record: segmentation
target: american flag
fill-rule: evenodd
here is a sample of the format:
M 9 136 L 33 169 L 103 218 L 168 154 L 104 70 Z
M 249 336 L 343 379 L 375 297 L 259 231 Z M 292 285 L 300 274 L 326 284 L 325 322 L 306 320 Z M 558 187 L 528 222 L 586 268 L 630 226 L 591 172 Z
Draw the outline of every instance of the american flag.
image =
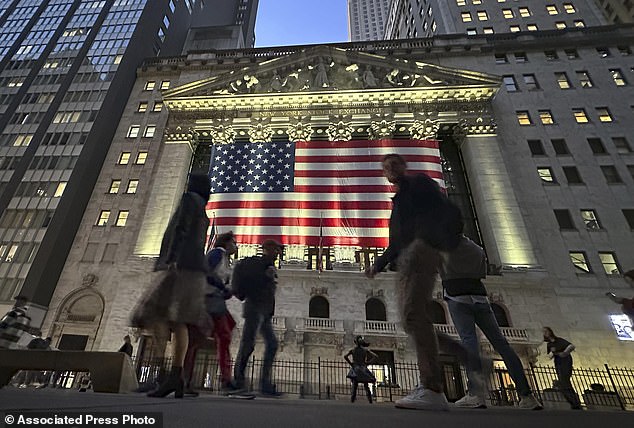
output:
M 438 142 L 433 140 L 395 140 L 331 142 L 327 141 L 252 143 L 237 143 L 213 146 L 209 173 L 213 191 L 206 209 L 215 215 L 216 227 L 233 231 L 237 236 L 237 242 L 244 244 L 258 244 L 268 237 L 286 244 L 336 246 L 388 247 L 388 231 L 394 187 L 383 177 L 381 161 L 383 156 L 390 153 L 399 153 L 407 160 L 409 173 L 426 173 L 444 187 Z

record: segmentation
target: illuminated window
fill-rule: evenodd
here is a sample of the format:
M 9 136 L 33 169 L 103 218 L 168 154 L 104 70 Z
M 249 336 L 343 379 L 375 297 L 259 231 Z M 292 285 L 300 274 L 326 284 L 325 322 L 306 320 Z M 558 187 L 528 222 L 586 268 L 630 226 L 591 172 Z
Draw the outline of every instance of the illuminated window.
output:
M 625 137 L 613 137 L 612 140 L 615 146 L 617 153 L 621 154 L 625 154 L 633 152 L 628 142 Z
M 547 5 L 546 8 L 549 15 L 557 15 L 559 12 L 556 6 L 554 5 Z
M 576 10 L 573 4 L 569 3 L 565 3 L 563 4 L 564 10 L 567 14 L 573 14 L 577 11 Z
M 528 7 L 520 7 L 519 10 L 520 16 L 523 17 L 530 17 L 531 15 L 531 13 Z
M 538 31 L 538 26 L 535 24 L 528 24 L 527 26 L 527 30 L 530 31 Z
M 486 11 L 477 11 L 477 15 L 479 20 L 482 21 L 487 21 L 488 19 L 488 15 Z
M 570 259 L 573 265 L 578 273 L 590 273 L 592 272 L 585 252 L 569 252 Z
M 601 229 L 601 225 L 599 221 L 595 210 L 589 209 L 580 210 L 581 217 L 586 229 L 593 230 L 597 230 Z
M 551 125 L 555 123 L 552 114 L 550 110 L 540 110 L 539 112 L 539 116 L 542 123 L 542 124 L 547 125 Z
M 145 164 L 147 158 L 148 152 L 144 151 L 142 151 L 138 153 L 135 163 L 138 165 L 142 165 Z
M 120 64 L 123 58 L 123 55 L 116 55 L 114 59 L 113 64 L 116 65 Z
M 151 91 L 155 89 L 156 83 L 155 81 L 147 81 L 144 87 L 144 90 L 149 91 Z
M 556 182 L 555 178 L 552 172 L 552 169 L 548 167 L 537 168 L 538 175 L 542 182 L 551 184 Z
M 57 186 L 54 194 L 53 197 L 60 197 L 62 196 L 67 184 L 67 182 L 59 182 Z
M 585 28 L 585 22 L 582 20 L 575 20 L 573 23 L 575 28 Z
M 160 89 L 162 90 L 166 90 L 170 88 L 170 86 L 171 82 L 169 80 L 165 80 L 161 82 L 161 85 Z
M 163 107 L 163 102 L 158 102 L 158 101 L 154 103 L 153 107 L 152 112 L 158 112 L 162 111 Z
M 457 6 L 465 6 L 466 4 L 466 0 L 456 0 Z
M 509 19 L 515 18 L 514 17 L 514 13 L 512 9 L 504 9 L 502 10 L 504 18 Z
M 127 135 L 128 138 L 134 138 L 138 136 L 139 135 L 140 127 L 139 125 L 133 125 L 129 127 L 129 129 Z
M 126 191 L 127 194 L 135 194 L 137 191 L 139 180 L 133 179 L 135 180 L 130 180 L 128 181 L 128 185 Z
M 557 81 L 558 84 L 561 89 L 569 89 L 571 88 L 571 84 L 566 73 L 564 72 L 556 72 L 555 74 Z
M 146 138 L 150 138 L 154 137 L 156 129 L 156 126 L 154 125 L 147 125 L 145 129 L 144 134 L 143 136 Z
M 480 0 L 472 0 L 472 4 L 477 5 L 483 4 L 482 3 L 482 1 Z
M 122 227 L 126 225 L 127 219 L 130 211 L 124 210 L 120 211 L 119 211 L 115 224 L 115 226 Z
M 614 165 L 601 165 L 600 168 L 608 184 L 619 184 L 623 182 L 618 171 Z
M 565 166 L 561 168 L 568 183 L 569 184 L 583 184 L 583 181 L 579 173 L 578 169 L 574 166 Z
M 14 147 L 24 146 L 28 146 L 32 140 L 33 138 L 33 134 L 23 134 L 17 136 L 14 141 L 13 144 Z
M 483 33 L 486 34 L 494 34 L 494 29 L 491 27 L 484 27 L 483 29 Z
M 510 32 L 514 33 L 515 32 L 520 32 L 521 30 L 520 26 L 518 25 L 513 25 L 509 27 Z
M 147 111 L 148 105 L 148 103 L 146 102 L 140 102 L 138 107 L 137 112 L 143 113 Z
M 581 87 L 586 88 L 592 88 L 594 85 L 592 80 L 588 72 L 586 71 L 579 71 L 577 72 L 576 73 L 578 78 L 580 82 Z
M 461 15 L 462 21 L 465 22 L 470 22 L 472 21 L 472 17 L 470 12 L 462 12 Z
M 627 85 L 627 83 L 620 69 L 610 69 L 610 73 L 614 82 L 617 86 L 623 86 Z
M 112 180 L 111 183 L 108 193 L 113 194 L 117 194 L 120 188 L 121 180 Z
M 106 226 L 108 222 L 110 215 L 110 211 L 108 210 L 101 210 L 100 214 L 96 223 L 96 226 Z
M 503 79 L 504 84 L 508 92 L 516 92 L 518 89 L 514 76 L 510 75 L 511 76 L 504 76 Z
M 130 152 L 122 152 L 120 155 L 118 162 L 119 165 L 127 165 L 129 162 L 131 154 Z
M 477 30 L 474 28 L 468 28 L 466 31 L 467 35 L 475 35 L 477 34 Z
M 611 252 L 599 252 L 598 254 L 605 272 L 606 274 L 611 275 L 621 275 L 621 270 L 616 259 L 615 253 Z
M 567 28 L 567 26 L 565 22 L 559 21 L 560 22 L 556 22 L 555 25 L 556 29 L 563 29 Z
M 598 107 L 600 108 L 596 108 L 597 113 L 599 117 L 600 122 L 605 122 L 605 123 L 614 121 L 608 108 L 606 107 Z
M 530 125 L 532 125 L 532 121 L 528 112 L 529 111 L 517 111 L 516 114 L 519 124 L 523 126 Z

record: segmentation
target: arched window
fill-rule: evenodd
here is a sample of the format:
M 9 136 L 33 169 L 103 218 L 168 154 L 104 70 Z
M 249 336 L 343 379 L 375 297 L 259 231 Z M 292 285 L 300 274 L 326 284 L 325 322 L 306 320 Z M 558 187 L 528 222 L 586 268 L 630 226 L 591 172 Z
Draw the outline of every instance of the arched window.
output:
M 446 315 L 444 308 L 442 304 L 436 301 L 431 301 L 429 308 L 430 316 L 434 324 L 447 324 Z
M 373 321 L 387 321 L 386 313 L 386 309 L 384 303 L 380 300 L 374 297 L 367 300 L 365 305 L 366 313 L 366 320 Z
M 321 296 L 315 296 L 310 299 L 309 306 L 309 317 L 316 318 L 329 318 L 329 302 L 325 297 Z
M 510 327 L 510 325 L 507 314 L 504 308 L 500 305 L 495 303 L 491 303 L 492 308 L 497 322 L 500 327 Z

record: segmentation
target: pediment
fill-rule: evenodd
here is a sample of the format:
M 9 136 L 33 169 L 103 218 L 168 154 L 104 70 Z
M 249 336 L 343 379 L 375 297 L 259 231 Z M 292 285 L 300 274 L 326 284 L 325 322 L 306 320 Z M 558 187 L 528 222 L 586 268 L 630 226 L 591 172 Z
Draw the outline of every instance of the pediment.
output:
M 183 85 L 164 92 L 164 100 L 211 96 L 286 93 L 374 90 L 387 90 L 415 88 L 440 89 L 444 87 L 483 87 L 498 88 L 502 82 L 500 77 L 484 73 L 440 66 L 417 61 L 383 56 L 362 52 L 354 52 L 330 46 L 315 46 L 287 55 Z

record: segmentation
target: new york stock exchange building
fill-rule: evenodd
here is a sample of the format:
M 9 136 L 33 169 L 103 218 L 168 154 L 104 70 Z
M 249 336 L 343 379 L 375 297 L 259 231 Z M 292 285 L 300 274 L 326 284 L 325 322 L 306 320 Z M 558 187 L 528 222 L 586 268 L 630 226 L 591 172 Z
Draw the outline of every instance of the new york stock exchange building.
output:
M 608 139 L 633 130 L 625 118 L 609 125 L 594 119 L 582 129 L 571 109 L 584 107 L 590 116 L 599 107 L 634 98 L 611 87 L 591 97 L 581 89 L 560 93 L 555 71 L 573 76 L 579 66 L 563 52 L 576 48 L 582 58 L 617 39 L 634 41 L 632 29 L 607 29 L 599 31 L 577 30 L 542 38 L 528 34 L 481 37 L 449 36 L 432 39 L 224 51 L 199 51 L 178 58 L 148 60 L 141 69 L 108 155 L 52 301 L 44 327 L 57 343 L 61 337 L 75 337 L 87 350 L 116 350 L 125 334 L 133 334 L 136 358 L 143 359 L 157 352 L 148 333 L 129 329 L 129 314 L 154 276 L 152 269 L 166 225 L 183 192 L 189 171 L 209 171 L 213 189 L 207 211 L 217 233 L 233 230 L 238 236 L 239 258 L 256 254 L 261 240 L 272 236 L 285 244 L 279 275 L 274 325 L 280 344 L 277 360 L 290 362 L 285 373 L 311 370 L 309 364 L 336 362 L 337 368 L 356 335 L 364 335 L 381 359 L 372 367 L 383 386 L 408 383 L 396 367 L 416 361 L 413 346 L 400 326 L 394 291 L 395 273 L 388 270 L 370 281 L 361 273 L 387 245 L 392 190 L 381 174 L 381 156 L 393 152 L 404 153 L 412 170 L 430 173 L 461 208 L 465 218 L 465 234 L 485 248 L 490 270 L 485 282 L 498 323 L 525 365 L 549 365 L 540 328 L 547 326 L 576 345 L 575 364 L 580 367 L 629 366 L 634 359 L 634 343 L 616 331 L 609 317 L 619 315 L 619 307 L 605 298 L 605 292 L 629 293 L 620 273 L 634 265 L 632 234 L 620 212 L 634 207 L 631 179 L 615 190 L 582 169 L 595 160 L 586 143 L 586 138 Z M 458 337 L 443 299 L 439 281 L 430 313 L 438 331 Z M 462 388 L 461 369 L 452 355 L 442 355 L 443 369 L 450 396 Z M 502 385 L 511 384 L 501 359 L 482 336 L 482 351 L 492 359 Z M 238 323 L 231 348 L 235 356 L 241 331 L 241 303 L 234 298 L 227 303 Z M 562 167 L 578 165 L 585 182 L 574 186 L 560 173 Z M 600 80 L 612 64 L 599 59 L 583 64 Z M 551 152 L 550 140 L 566 139 L 572 155 L 557 156 Z M 605 226 L 595 228 L 579 210 L 595 210 Z M 572 227 L 564 231 L 555 210 L 570 212 Z M 213 341 L 198 357 L 211 360 L 215 355 Z M 543 50 L 558 52 L 558 63 L 549 63 Z M 197 368 L 215 379 L 214 365 Z M 528 88 L 531 80 L 521 75 L 532 75 L 541 85 Z M 256 359 L 262 354 L 262 342 L 257 342 Z M 548 127 L 547 114 L 558 122 Z M 615 63 L 633 58 L 612 57 Z M 548 150 L 536 151 L 537 142 Z

